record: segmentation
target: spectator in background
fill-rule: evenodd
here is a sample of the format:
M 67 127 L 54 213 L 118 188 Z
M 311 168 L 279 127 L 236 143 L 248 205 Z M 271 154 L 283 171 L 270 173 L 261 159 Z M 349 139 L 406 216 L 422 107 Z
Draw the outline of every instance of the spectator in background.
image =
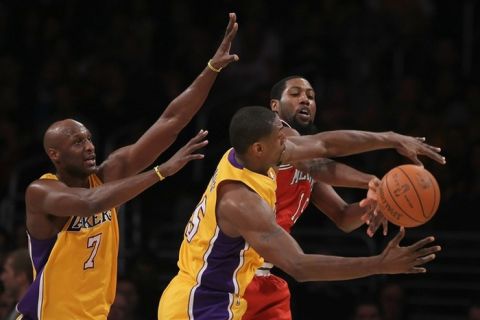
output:
M 110 309 L 107 320 L 133 320 L 127 316 L 128 302 L 126 296 L 117 292 L 115 299 Z
M 13 310 L 10 310 L 5 320 L 15 320 L 19 314 L 16 308 L 16 303 L 24 296 L 33 279 L 33 271 L 30 257 L 27 249 L 19 249 L 12 252 L 8 255 L 3 267 L 3 271 L 1 275 L 1 280 L 5 289 L 4 294 L 8 295 L 14 302 L 14 306 Z
M 408 315 L 405 304 L 405 296 L 404 289 L 399 283 L 390 281 L 382 285 L 379 291 L 379 301 L 382 313 L 383 320 L 403 320 L 408 319 Z
M 475 298 L 477 299 L 473 299 L 468 308 L 467 313 L 467 320 L 480 320 L 480 298 Z
M 371 298 L 363 298 L 356 302 L 353 313 L 351 320 L 384 320 L 380 314 L 380 309 L 377 302 Z
M 122 313 L 124 314 L 124 318 L 118 318 L 122 319 L 135 320 L 140 319 L 138 314 L 139 310 L 138 311 L 139 294 L 137 286 L 130 278 L 125 277 L 118 279 L 117 283 L 116 298 L 112 306 L 112 309 L 121 309 Z M 109 320 L 111 320 L 110 315 L 109 316 Z
M 5 320 L 11 310 L 15 305 L 14 301 L 13 300 L 6 292 L 2 291 L 1 293 L 0 291 L 0 319 Z

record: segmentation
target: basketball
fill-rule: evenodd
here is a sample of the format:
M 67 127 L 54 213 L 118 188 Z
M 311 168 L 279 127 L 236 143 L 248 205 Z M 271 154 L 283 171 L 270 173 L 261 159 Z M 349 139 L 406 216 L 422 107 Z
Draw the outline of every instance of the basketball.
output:
M 397 166 L 391 170 L 382 178 L 378 194 L 378 204 L 379 208 L 389 222 L 399 226 L 410 227 L 414 227 L 422 225 L 431 219 L 438 209 L 440 198 L 440 191 L 439 186 L 434 176 L 423 167 L 409 164 Z

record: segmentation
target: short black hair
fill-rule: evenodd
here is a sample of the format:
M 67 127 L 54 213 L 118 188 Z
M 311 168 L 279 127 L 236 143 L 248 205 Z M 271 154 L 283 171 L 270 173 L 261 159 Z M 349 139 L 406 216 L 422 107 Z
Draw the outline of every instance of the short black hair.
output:
M 291 75 L 293 76 L 289 76 L 282 79 L 272 86 L 270 94 L 270 99 L 274 99 L 279 100 L 281 99 L 281 96 L 286 87 L 286 82 L 289 80 L 298 78 L 305 79 L 305 77 L 298 75 Z
M 272 132 L 273 124 L 276 114 L 268 108 L 259 106 L 250 106 L 248 107 L 244 107 L 238 110 L 231 119 L 229 130 L 230 139 L 230 143 L 237 153 L 243 154 L 247 151 L 248 147 L 262 138 L 267 136 Z

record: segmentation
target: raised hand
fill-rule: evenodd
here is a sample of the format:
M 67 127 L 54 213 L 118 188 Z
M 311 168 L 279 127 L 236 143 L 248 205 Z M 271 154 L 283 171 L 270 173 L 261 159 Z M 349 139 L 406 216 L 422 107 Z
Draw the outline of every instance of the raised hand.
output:
M 366 213 L 360 218 L 368 225 L 367 234 L 370 238 L 373 236 L 380 226 L 383 226 L 383 235 L 387 235 L 388 231 L 388 222 L 378 207 L 378 196 L 377 192 L 381 182 L 377 177 L 376 177 L 369 181 L 368 187 L 369 187 L 366 198 L 360 201 L 359 206 L 367 209 Z
M 159 166 L 159 170 L 165 177 L 170 176 L 176 173 L 192 160 L 196 160 L 205 158 L 203 154 L 193 153 L 208 144 L 208 140 L 204 140 L 208 133 L 208 131 L 204 130 L 200 130 L 200 132 L 181 148 L 168 160 L 164 163 Z
M 239 59 L 238 55 L 234 54 L 230 54 L 230 50 L 232 42 L 236 35 L 238 28 L 238 24 L 236 21 L 236 13 L 229 13 L 229 22 L 223 39 L 216 52 L 211 60 L 211 65 L 217 69 L 221 69 L 225 67 L 229 64 L 234 61 L 238 61 Z
M 399 233 L 392 239 L 384 250 L 380 255 L 380 273 L 387 274 L 412 273 L 426 273 L 426 268 L 420 266 L 425 264 L 435 259 L 435 253 L 441 251 L 441 246 L 435 246 L 425 247 L 427 245 L 435 240 L 433 236 L 427 237 L 409 246 L 403 247 L 399 245 L 401 240 L 405 237 L 405 229 L 401 226 Z
M 438 147 L 435 147 L 425 143 L 426 137 L 413 137 L 399 134 L 395 134 L 395 141 L 397 144 L 396 149 L 398 153 L 410 159 L 415 164 L 423 166 L 422 162 L 418 159 L 418 155 L 423 155 L 428 157 L 441 164 L 445 164 L 446 162 L 445 158 L 438 153 L 442 150 Z

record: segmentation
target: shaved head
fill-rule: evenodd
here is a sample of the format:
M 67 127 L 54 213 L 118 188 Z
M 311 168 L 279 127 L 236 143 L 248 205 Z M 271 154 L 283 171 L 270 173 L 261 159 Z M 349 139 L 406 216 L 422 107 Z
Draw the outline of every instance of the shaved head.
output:
M 86 130 L 85 126 L 81 123 L 75 120 L 71 119 L 65 119 L 53 123 L 46 131 L 44 135 L 43 142 L 45 152 L 48 153 L 49 148 L 58 149 L 59 145 L 68 137 L 72 135 L 74 132 L 78 132 L 80 130 Z

